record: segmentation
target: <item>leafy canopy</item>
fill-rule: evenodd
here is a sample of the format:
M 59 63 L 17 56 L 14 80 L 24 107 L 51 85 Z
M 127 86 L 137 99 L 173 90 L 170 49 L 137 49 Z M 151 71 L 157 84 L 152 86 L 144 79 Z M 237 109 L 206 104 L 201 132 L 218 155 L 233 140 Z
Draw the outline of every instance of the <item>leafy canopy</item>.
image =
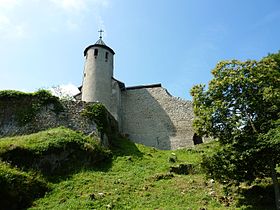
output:
M 211 176 L 223 181 L 252 181 L 257 177 L 269 175 L 271 171 L 267 163 L 272 162 L 274 169 L 280 158 L 280 145 L 279 132 L 280 106 L 280 53 L 267 56 L 260 61 L 250 60 L 243 62 L 237 60 L 225 61 L 219 62 L 212 72 L 214 78 L 210 81 L 207 91 L 204 85 L 197 85 L 192 88 L 191 93 L 193 97 L 193 106 L 196 117 L 194 121 L 194 127 L 197 133 L 202 136 L 210 136 L 218 139 L 222 146 L 220 151 L 203 162 Z

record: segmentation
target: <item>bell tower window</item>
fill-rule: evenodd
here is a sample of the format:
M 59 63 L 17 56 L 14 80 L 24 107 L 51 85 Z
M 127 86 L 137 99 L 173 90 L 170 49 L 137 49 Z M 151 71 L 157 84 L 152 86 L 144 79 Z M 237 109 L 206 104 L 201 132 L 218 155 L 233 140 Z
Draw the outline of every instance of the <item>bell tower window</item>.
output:
M 94 56 L 97 57 L 98 53 L 98 49 L 94 49 Z
M 109 54 L 107 51 L 105 54 L 105 62 L 109 61 L 108 60 Z

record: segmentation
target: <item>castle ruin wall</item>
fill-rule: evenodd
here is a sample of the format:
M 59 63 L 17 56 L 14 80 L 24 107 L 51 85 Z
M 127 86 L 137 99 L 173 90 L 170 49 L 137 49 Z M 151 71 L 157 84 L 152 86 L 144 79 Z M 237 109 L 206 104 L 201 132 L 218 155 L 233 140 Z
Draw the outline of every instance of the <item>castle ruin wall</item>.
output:
M 171 96 L 163 87 L 155 87 L 151 88 L 141 88 L 122 91 L 122 132 L 128 135 L 131 140 L 145 145 L 167 150 L 168 149 L 176 149 L 186 147 L 194 146 L 193 140 L 194 132 L 192 127 L 192 123 L 194 116 L 191 101 L 184 100 Z

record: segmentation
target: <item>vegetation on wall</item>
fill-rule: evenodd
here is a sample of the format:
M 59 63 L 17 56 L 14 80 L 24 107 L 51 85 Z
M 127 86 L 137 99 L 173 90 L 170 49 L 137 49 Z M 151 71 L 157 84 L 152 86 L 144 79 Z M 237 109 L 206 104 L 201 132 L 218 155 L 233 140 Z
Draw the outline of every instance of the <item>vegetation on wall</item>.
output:
M 249 184 L 258 179 L 262 179 L 267 177 L 271 178 L 274 186 L 277 209 L 280 209 L 280 195 L 276 169 L 280 161 L 280 133 L 279 129 L 280 123 L 280 53 L 268 55 L 260 61 L 249 60 L 244 62 L 235 60 L 219 62 L 212 72 L 214 77 L 209 84 L 208 90 L 205 90 L 205 85 L 197 85 L 192 88 L 191 93 L 193 97 L 193 106 L 196 117 L 193 124 L 196 130 L 199 135 L 210 136 L 218 139 L 221 147 L 215 154 L 205 159 L 203 164 L 210 176 L 217 180 L 224 182 L 238 184 L 244 182 Z
M 2 113 L 0 111 L 0 120 L 5 117 L 4 114 L 10 115 L 14 115 L 16 120 L 20 125 L 24 125 L 32 121 L 37 112 L 44 106 L 51 104 L 53 105 L 53 112 L 59 112 L 63 110 L 63 107 L 60 102 L 58 98 L 52 95 L 49 91 L 45 90 L 39 90 L 33 93 L 26 93 L 18 91 L 10 90 L 5 90 L 0 92 L 0 108 L 3 110 L 7 110 Z
M 82 115 L 87 117 L 92 120 L 97 124 L 97 129 L 102 133 L 106 133 L 106 130 L 107 132 L 109 126 L 108 123 L 107 111 L 104 105 L 100 103 L 94 103 L 86 106 L 82 113 Z

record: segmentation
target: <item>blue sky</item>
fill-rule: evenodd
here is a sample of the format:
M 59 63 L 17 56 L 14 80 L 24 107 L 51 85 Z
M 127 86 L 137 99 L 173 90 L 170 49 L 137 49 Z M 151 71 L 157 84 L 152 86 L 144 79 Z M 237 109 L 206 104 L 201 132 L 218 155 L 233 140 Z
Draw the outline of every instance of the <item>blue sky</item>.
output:
M 114 74 L 116 78 L 124 82 L 128 86 L 157 83 L 161 83 L 173 96 L 190 99 L 189 89 L 195 84 L 206 83 L 211 79 L 211 71 L 220 60 L 237 59 L 241 60 L 252 59 L 259 59 L 268 54 L 280 51 L 280 0 L 274 0 L 141 0 L 0 0 L 0 89 L 13 89 L 27 91 L 34 91 L 40 88 L 45 88 L 65 84 L 81 85 L 84 65 L 83 51 L 87 46 L 96 42 L 98 38 L 98 31 L 101 27 L 105 32 L 103 38 L 106 44 L 116 51 Z

